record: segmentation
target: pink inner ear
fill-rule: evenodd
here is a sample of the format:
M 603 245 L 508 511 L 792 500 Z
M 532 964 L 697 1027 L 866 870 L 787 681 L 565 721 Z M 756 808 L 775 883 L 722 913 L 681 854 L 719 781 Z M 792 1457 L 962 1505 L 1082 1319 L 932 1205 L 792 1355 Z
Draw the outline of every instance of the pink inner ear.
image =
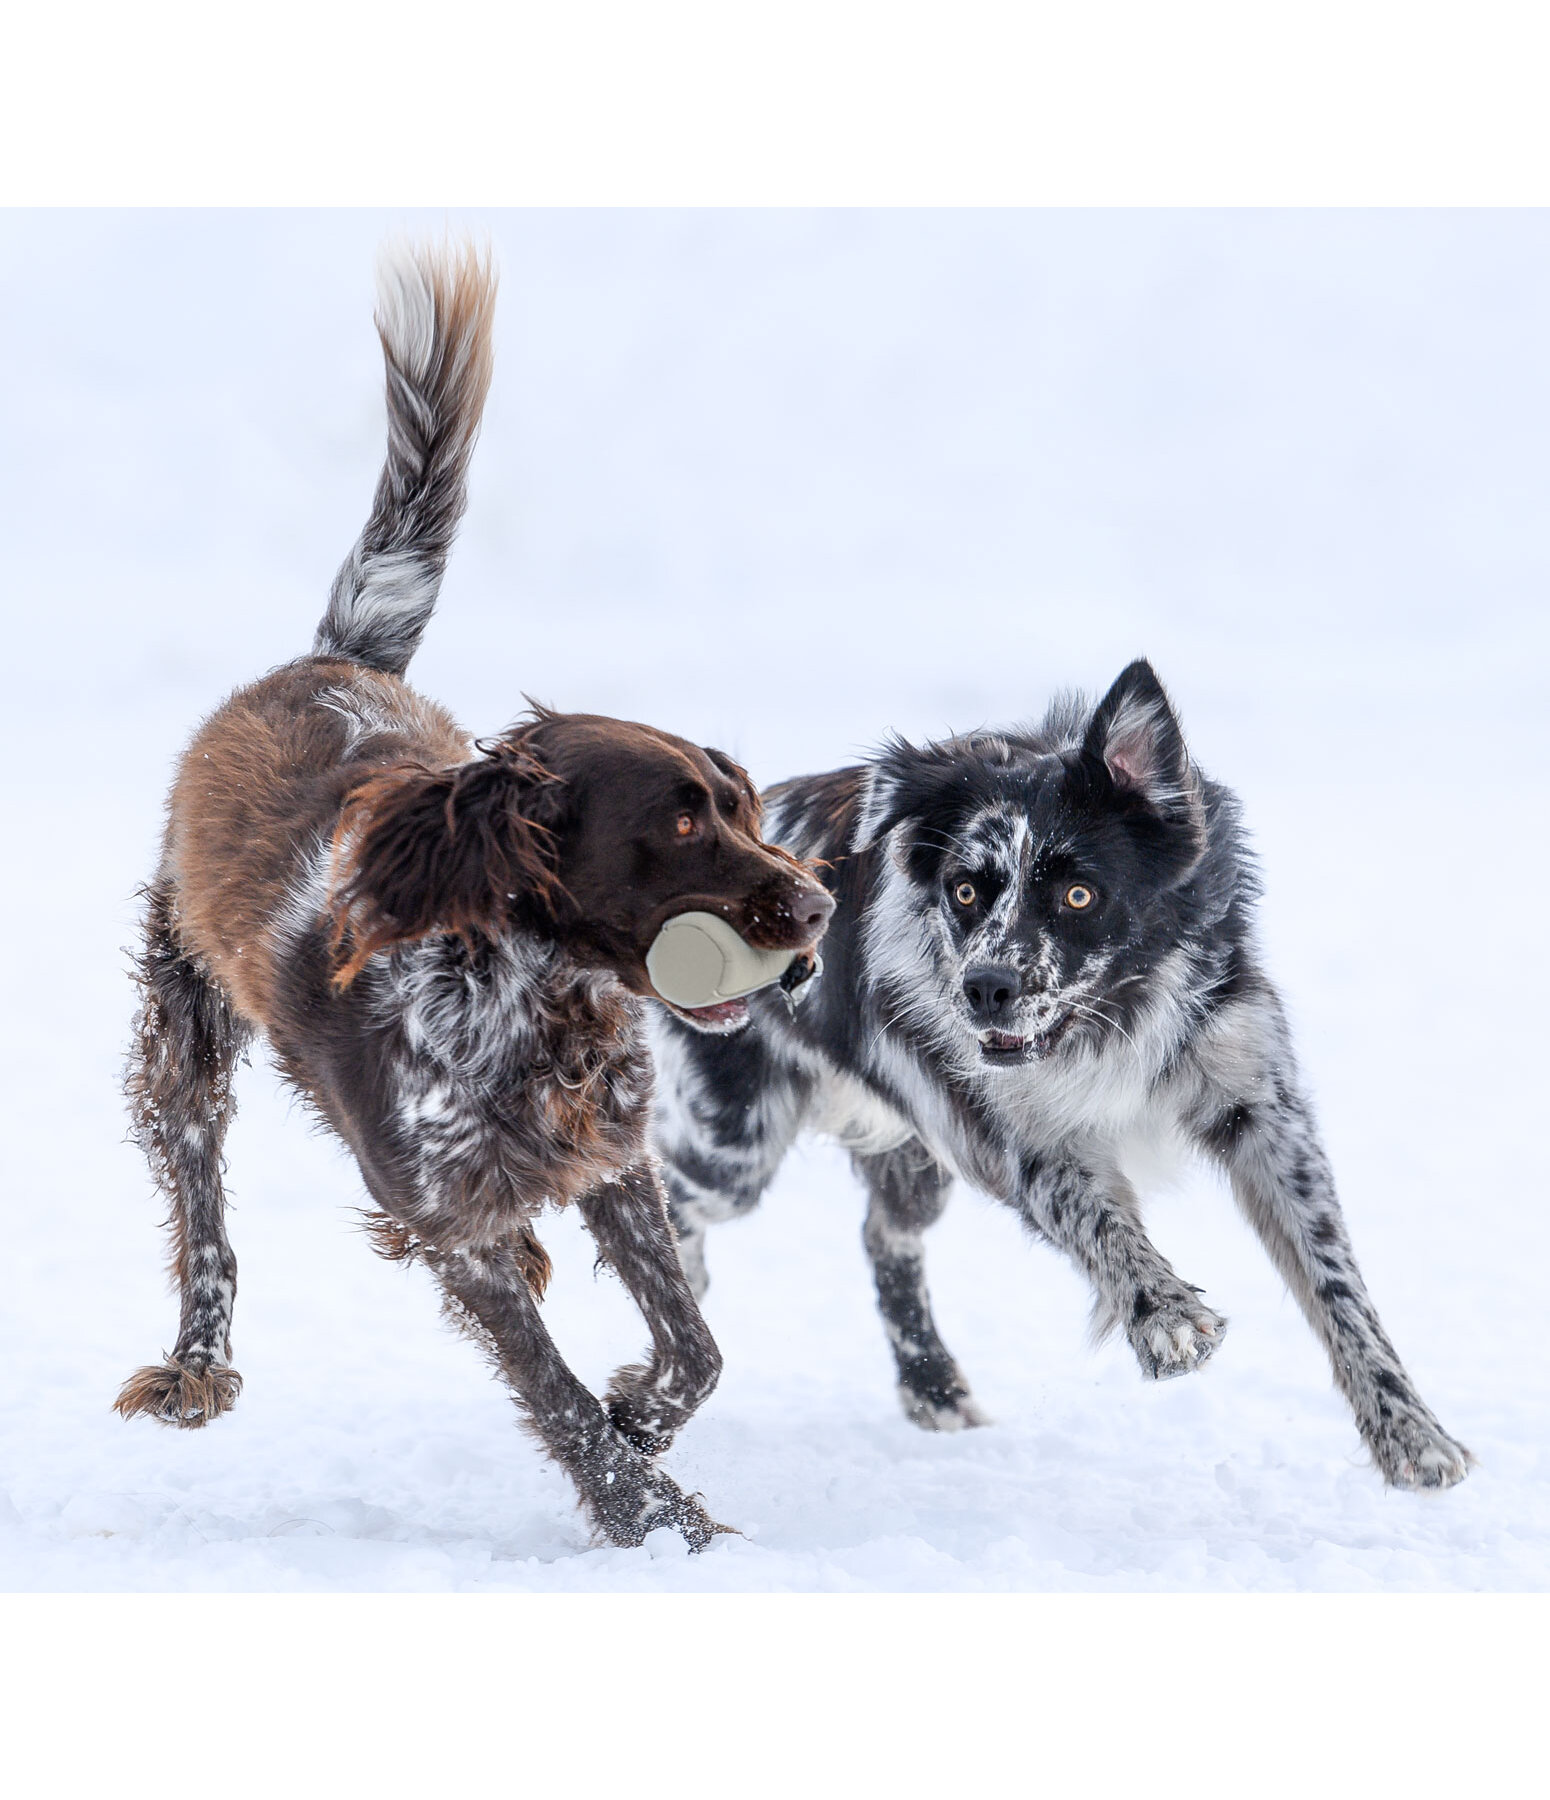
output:
M 1122 784 L 1144 791 L 1152 774 L 1152 760 L 1141 742 L 1133 739 L 1106 748 L 1105 760 L 1112 773 Z

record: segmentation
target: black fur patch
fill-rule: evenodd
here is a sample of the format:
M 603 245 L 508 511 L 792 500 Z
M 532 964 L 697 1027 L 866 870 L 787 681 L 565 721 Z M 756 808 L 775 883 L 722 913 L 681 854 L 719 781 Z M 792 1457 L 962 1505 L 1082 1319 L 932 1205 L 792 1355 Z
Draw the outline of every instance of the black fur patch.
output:
M 1305 1311 L 1383 1476 L 1401 1486 L 1446 1486 L 1464 1475 L 1469 1455 L 1440 1426 L 1410 1384 L 1361 1281 L 1276 991 L 1258 964 L 1252 917 L 1259 886 L 1234 795 L 1195 768 L 1169 699 L 1149 664 L 1132 663 L 1096 705 L 1065 697 L 1034 727 L 917 745 L 895 739 L 866 764 L 784 783 L 766 795 L 770 831 L 795 853 L 817 861 L 838 906 L 823 946 L 824 972 L 796 1014 L 756 995 L 746 1036 L 713 1041 L 659 1020 L 657 1135 L 686 1266 L 703 1288 L 705 1226 L 755 1203 L 804 1124 L 833 1132 L 848 1144 L 893 1131 L 896 1147 L 857 1162 L 873 1195 L 865 1240 L 908 1416 L 931 1427 L 976 1422 L 968 1392 L 931 1324 L 919 1232 L 941 1203 L 946 1172 L 958 1174 L 1014 1207 L 1032 1235 L 1061 1249 L 1092 1282 L 1098 1328 L 1123 1330 L 1145 1375 L 1160 1379 L 1199 1368 L 1220 1345 L 1226 1325 L 1146 1239 L 1136 1196 L 1121 1172 L 1121 1146 L 1140 1129 L 1183 1135 L 1226 1170 L 1238 1202 Z M 926 1209 L 890 1201 L 905 1173 Z

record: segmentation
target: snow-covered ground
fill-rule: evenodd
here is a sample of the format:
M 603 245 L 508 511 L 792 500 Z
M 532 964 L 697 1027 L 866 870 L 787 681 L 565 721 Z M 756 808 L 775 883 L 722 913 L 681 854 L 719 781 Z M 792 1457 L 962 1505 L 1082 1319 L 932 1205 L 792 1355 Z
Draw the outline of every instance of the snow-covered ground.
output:
M 174 1434 L 108 1411 L 121 1377 L 172 1342 L 156 1203 L 125 1131 L 116 1083 L 131 1001 L 122 963 L 175 749 L 222 692 L 307 647 L 329 578 L 364 516 L 381 448 L 380 372 L 369 322 L 372 253 L 394 218 L 365 215 L 9 215 L 0 220 L 6 817 L 0 1583 L 10 1588 L 957 1589 L 1542 1589 L 1550 1585 L 1550 1225 L 1542 1175 L 1545 833 L 1550 224 L 1544 215 L 596 214 L 482 216 L 503 268 L 497 374 L 468 523 L 414 678 L 481 730 L 501 726 L 523 697 L 645 718 L 734 751 L 762 781 L 838 762 L 893 728 L 920 734 L 1028 715 L 1060 684 L 1098 685 L 1145 651 L 1174 690 L 1200 761 L 1242 790 L 1266 870 L 1265 939 L 1292 1006 L 1369 1284 L 1424 1394 L 1480 1460 L 1465 1486 L 1442 1497 L 1388 1494 L 1367 1464 L 1312 1338 L 1223 1191 L 1199 1174 L 1154 1197 L 1153 1235 L 1234 1325 L 1224 1351 L 1198 1376 L 1148 1386 L 1122 1346 L 1087 1347 L 1082 1284 L 989 1201 L 961 1191 L 929 1244 L 939 1319 L 995 1425 L 960 1437 L 923 1436 L 898 1415 L 859 1242 L 860 1199 L 842 1157 L 819 1143 L 794 1156 L 760 1214 L 712 1237 L 709 1313 L 728 1371 L 669 1462 L 740 1533 L 692 1559 L 674 1542 L 598 1549 L 476 1353 L 441 1326 L 428 1278 L 375 1260 L 354 1226 L 359 1180 L 254 1061 L 230 1147 L 241 1404 L 209 1431 Z M 570 1217 L 554 1219 L 551 1326 L 587 1381 L 640 1351 L 643 1328 Z

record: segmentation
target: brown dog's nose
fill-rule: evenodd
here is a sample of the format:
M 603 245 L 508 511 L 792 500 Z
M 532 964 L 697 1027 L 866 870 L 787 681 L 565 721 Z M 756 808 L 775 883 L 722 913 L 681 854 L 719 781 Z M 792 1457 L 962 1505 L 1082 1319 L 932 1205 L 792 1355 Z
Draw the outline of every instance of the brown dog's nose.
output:
M 833 897 L 823 888 L 802 890 L 791 902 L 790 911 L 794 923 L 808 929 L 815 929 L 825 924 L 834 911 L 835 905 Z

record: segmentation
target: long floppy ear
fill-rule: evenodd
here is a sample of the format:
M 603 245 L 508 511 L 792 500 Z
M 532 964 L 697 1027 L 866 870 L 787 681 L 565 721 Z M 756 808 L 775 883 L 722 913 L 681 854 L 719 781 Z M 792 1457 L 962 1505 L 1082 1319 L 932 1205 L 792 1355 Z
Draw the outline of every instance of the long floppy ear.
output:
M 1138 658 L 1121 673 L 1095 711 L 1084 740 L 1084 754 L 1102 764 L 1119 795 L 1141 802 L 1157 820 L 1188 840 L 1186 861 L 1178 879 L 1203 855 L 1206 841 L 1203 787 L 1188 752 L 1179 722 L 1167 695 L 1149 662 Z
M 437 933 L 456 934 L 466 941 L 495 936 L 522 913 L 551 917 L 562 888 L 557 873 L 562 784 L 527 752 L 498 739 L 487 752 L 471 762 L 441 770 L 405 763 L 381 770 L 349 793 L 335 834 L 330 902 L 336 952 L 350 936 L 350 954 L 332 978 L 336 987 L 345 988 L 375 952 Z

